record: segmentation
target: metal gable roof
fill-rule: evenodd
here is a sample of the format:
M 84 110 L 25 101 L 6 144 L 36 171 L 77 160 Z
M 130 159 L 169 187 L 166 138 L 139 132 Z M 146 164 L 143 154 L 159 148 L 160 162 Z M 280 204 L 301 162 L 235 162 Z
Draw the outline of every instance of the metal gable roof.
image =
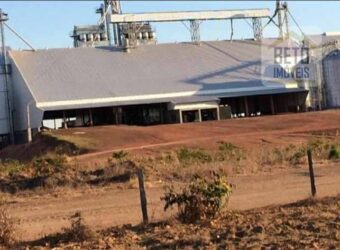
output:
M 217 95 L 221 93 L 250 91 L 255 90 L 269 90 L 285 87 L 281 84 L 275 83 L 266 83 L 262 81 L 259 68 L 261 63 L 261 47 L 259 43 L 248 41 L 221 41 L 217 42 L 204 42 L 199 46 L 188 43 L 140 46 L 129 54 L 120 49 L 107 47 L 101 48 L 83 48 L 61 49 L 39 50 L 35 52 L 25 51 L 11 51 L 11 56 L 19 68 L 36 99 L 37 103 L 46 104 L 46 109 L 51 109 L 55 106 L 81 107 L 102 106 L 122 103 L 146 103 L 157 99 L 166 101 L 187 96 L 200 95 Z

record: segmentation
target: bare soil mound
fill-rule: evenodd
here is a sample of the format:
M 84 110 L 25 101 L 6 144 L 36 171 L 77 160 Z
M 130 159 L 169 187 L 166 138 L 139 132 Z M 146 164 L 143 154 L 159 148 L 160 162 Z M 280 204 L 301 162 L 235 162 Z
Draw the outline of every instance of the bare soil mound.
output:
M 33 165 L 29 171 L 12 174 L 0 177 L 0 192 L 14 194 L 24 191 L 34 191 L 38 189 L 46 191 L 51 191 L 59 187 L 70 187 L 74 188 L 86 186 L 100 186 L 102 187 L 114 183 L 125 183 L 129 181 L 135 173 L 134 171 L 136 167 L 133 162 L 128 161 L 117 164 L 113 163 L 104 167 L 89 171 L 85 170 L 79 171 L 75 166 L 59 165 L 44 165 L 46 160 L 41 160 L 38 167 Z
M 15 145 L 9 146 L 5 148 L 0 151 L 0 159 L 13 159 L 18 160 L 23 162 L 27 162 L 31 161 L 36 158 L 50 154 L 62 154 L 70 156 L 73 156 L 89 152 L 89 149 L 79 147 L 79 146 L 72 142 L 55 137 L 48 134 L 38 134 L 32 143 L 28 144 Z

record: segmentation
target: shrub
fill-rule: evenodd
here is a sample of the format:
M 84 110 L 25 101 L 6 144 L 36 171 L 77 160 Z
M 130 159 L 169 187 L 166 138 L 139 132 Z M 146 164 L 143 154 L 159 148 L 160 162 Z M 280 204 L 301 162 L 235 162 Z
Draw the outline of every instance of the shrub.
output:
M 328 158 L 328 154 L 331 147 L 331 145 L 330 141 L 326 140 L 322 138 L 323 139 L 315 139 L 308 142 L 306 147 L 314 152 L 314 157 L 315 157 L 319 159 L 326 159 Z
M 1 208 L 0 211 L 0 245 L 7 246 L 7 247 L 12 246 L 15 242 L 15 232 L 14 223 L 13 219 L 9 216 L 6 210 Z
M 290 145 L 282 150 L 283 160 L 287 162 L 291 165 L 295 165 L 299 164 L 304 163 L 307 154 L 307 150 L 312 150 L 314 158 L 319 160 L 336 159 L 340 159 L 340 152 L 338 144 L 335 144 L 328 140 L 322 138 L 320 139 L 311 139 L 308 143 L 298 146 Z
M 82 217 L 80 212 L 76 212 L 73 216 L 70 217 L 71 224 L 70 228 L 63 228 L 65 239 L 66 237 L 65 241 L 70 242 L 81 242 L 89 240 L 93 240 L 95 238 L 95 234 L 89 227 L 85 225 Z
M 219 144 L 219 150 L 223 151 L 227 151 L 231 152 L 238 149 L 238 147 L 231 143 L 220 141 L 222 142 L 218 142 Z
M 332 145 L 329 152 L 328 159 L 333 160 L 340 159 L 340 152 L 339 148 L 335 145 Z
M 256 157 L 259 159 L 258 161 L 260 165 L 266 165 L 273 166 L 279 164 L 283 164 L 285 160 L 285 156 L 286 150 L 277 148 L 272 149 L 262 148 L 262 149 L 259 154 L 257 153 L 255 157 Z
M 2 175 L 6 175 L 12 176 L 16 174 L 21 172 L 25 167 L 25 165 L 20 163 L 19 161 L 10 159 L 5 159 L 7 160 L 0 160 L 0 171 Z
M 200 149 L 194 149 L 182 148 L 178 150 L 177 149 L 176 154 L 178 159 L 181 164 L 186 164 L 203 163 L 207 163 L 212 162 L 212 156 Z
M 221 141 L 223 142 L 219 142 L 219 152 L 217 156 L 220 161 L 230 160 L 234 160 L 239 161 L 245 158 L 243 150 L 231 143 L 225 142 Z
M 265 154 L 263 155 L 261 163 L 271 165 L 278 164 L 282 164 L 286 163 L 290 165 L 296 165 L 300 164 L 305 163 L 306 160 L 307 150 L 311 150 L 313 153 L 313 157 L 318 160 L 340 159 L 340 153 L 339 144 L 333 143 L 330 141 L 322 138 L 320 139 L 313 139 L 306 143 L 298 146 L 292 145 L 292 144 L 284 148 L 280 149 L 275 149 L 272 151 L 265 152 Z
M 200 220 L 211 219 L 216 216 L 219 211 L 226 206 L 232 191 L 232 185 L 228 183 L 226 176 L 212 172 L 210 179 L 204 178 L 197 175 L 193 178 L 192 182 L 179 193 L 175 192 L 173 187 L 168 187 L 166 193 L 161 199 L 161 200 L 165 201 L 165 205 L 164 209 L 165 211 L 175 205 L 178 207 L 178 218 L 185 223 L 192 223 Z
M 127 157 L 128 153 L 122 150 L 121 151 L 115 152 L 112 154 L 112 158 L 116 160 L 121 161 L 125 159 Z
M 33 163 L 33 167 L 34 175 L 37 176 L 48 176 L 54 173 L 58 173 L 66 171 L 65 170 L 66 159 L 64 156 L 58 155 L 55 157 L 39 158 L 34 160 Z
M 339 159 L 340 155 L 339 144 L 330 141 L 325 139 L 316 139 L 318 140 L 313 140 L 308 143 L 307 145 L 307 149 L 313 150 L 313 154 L 315 158 L 325 160 L 330 160 Z
M 275 162 L 281 164 L 283 163 L 284 159 L 284 155 L 280 149 L 276 148 L 275 148 L 273 152 L 273 157 Z
M 302 163 L 302 159 L 306 156 L 306 152 L 305 148 L 301 147 L 303 148 L 298 148 L 297 150 L 293 152 L 291 156 L 288 156 L 288 159 L 287 159 L 290 164 L 293 165 L 301 164 Z
M 171 164 L 174 160 L 174 158 L 172 154 L 170 153 L 172 152 L 165 152 L 167 153 L 163 153 L 161 157 L 157 159 L 156 157 L 156 159 L 157 161 L 161 161 L 164 165 L 169 164 Z

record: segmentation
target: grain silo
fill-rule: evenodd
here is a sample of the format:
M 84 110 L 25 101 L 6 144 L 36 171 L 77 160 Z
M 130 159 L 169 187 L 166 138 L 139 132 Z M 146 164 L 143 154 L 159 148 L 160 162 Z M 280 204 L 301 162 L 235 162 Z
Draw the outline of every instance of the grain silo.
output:
M 7 59 L 7 49 L 5 43 L 4 26 L 4 22 L 8 20 L 7 14 L 3 13 L 0 8 L 0 20 L 1 42 L 0 65 L 0 148 L 10 143 L 14 142 L 12 119 L 11 99 L 10 92 L 10 81 L 9 77 L 11 69 Z
M 9 136 L 8 136 L 10 132 L 9 129 L 9 120 L 8 109 L 7 92 L 6 81 L 5 77 L 3 64 L 1 64 L 0 86 L 0 148 L 3 146 L 7 145 L 9 142 Z M 3 62 L 3 57 L 4 56 L 0 55 L 0 61 Z
M 339 51 L 335 51 L 333 52 L 323 59 L 323 68 L 325 84 L 325 92 L 327 100 L 327 105 L 329 108 L 333 108 L 340 107 L 340 73 L 339 75 L 340 67 L 340 55 Z

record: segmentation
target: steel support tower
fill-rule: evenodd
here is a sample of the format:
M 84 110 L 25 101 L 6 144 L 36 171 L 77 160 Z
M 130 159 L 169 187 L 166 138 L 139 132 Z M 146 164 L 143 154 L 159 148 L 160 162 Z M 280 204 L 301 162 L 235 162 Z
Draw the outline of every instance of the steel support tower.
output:
M 111 23 L 116 24 L 142 23 L 159 22 L 184 22 L 189 21 L 189 28 L 191 36 L 191 41 L 196 44 L 200 42 L 200 25 L 203 21 L 212 20 L 226 20 L 249 19 L 253 20 L 253 24 L 254 38 L 258 40 L 262 39 L 262 25 L 261 18 L 269 18 L 270 9 L 243 9 L 239 10 L 226 10 L 204 11 L 193 11 L 171 12 L 165 12 L 135 13 L 131 13 L 111 14 Z
M 258 41 L 262 40 L 263 36 L 263 31 L 262 22 L 260 18 L 252 18 L 253 29 L 254 37 L 255 40 L 260 40 Z
M 287 3 L 279 0 L 276 0 L 276 11 L 278 19 L 279 37 L 281 39 L 288 39 L 289 37 L 289 33 L 288 14 L 288 7 Z
M 191 40 L 193 43 L 198 44 L 200 43 L 200 22 L 197 20 L 190 20 L 190 26 Z

